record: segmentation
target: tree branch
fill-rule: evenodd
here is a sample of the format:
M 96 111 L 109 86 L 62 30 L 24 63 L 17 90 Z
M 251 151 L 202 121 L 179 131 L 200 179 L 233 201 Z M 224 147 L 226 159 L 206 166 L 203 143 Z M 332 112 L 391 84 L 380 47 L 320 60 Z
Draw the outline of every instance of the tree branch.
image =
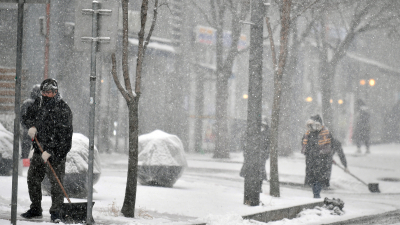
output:
M 113 53 L 111 54 L 112 62 L 112 76 L 115 83 L 118 89 L 127 102 L 129 102 L 130 98 L 127 91 L 124 89 L 119 81 L 117 74 L 116 67 L 116 58 L 115 53 Z
M 225 61 L 224 69 L 228 69 L 229 66 L 232 66 L 234 60 L 239 53 L 238 46 L 241 35 L 241 30 L 240 21 L 244 18 L 240 17 L 239 18 L 238 5 L 236 8 L 233 6 L 230 8 L 235 11 L 232 12 L 231 24 L 232 30 L 231 34 L 232 40 L 232 41 L 227 57 Z M 247 13 L 245 12 L 239 14 L 244 17 Z
M 235 9 L 235 6 L 232 1 L 233 0 L 228 0 L 230 12 L 232 13 L 232 17 L 238 17 L 237 6 Z
M 336 64 L 344 55 L 344 53 L 350 44 L 353 40 L 356 34 L 367 31 L 368 30 L 376 29 L 380 27 L 382 23 L 374 25 L 370 25 L 370 23 L 366 22 L 364 26 L 360 28 L 356 29 L 360 24 L 362 20 L 370 11 L 373 6 L 367 3 L 359 12 L 355 14 L 352 21 L 351 22 L 350 28 L 343 41 L 338 45 L 337 46 L 334 51 L 335 53 L 332 58 L 331 62 L 332 64 Z M 380 14 L 384 13 L 383 8 L 387 7 L 387 5 L 377 10 Z M 375 14 L 374 18 L 376 19 L 379 15 Z M 359 7 L 363 7 L 360 5 L 356 6 Z
M 302 33 L 299 38 L 295 38 L 294 41 L 293 45 L 298 45 L 298 44 L 303 42 L 310 33 L 312 28 L 314 24 L 314 21 L 310 21 L 307 26 L 305 30 Z
M 215 20 L 213 21 L 211 20 L 206 12 L 193 0 L 190 0 L 191 2 L 195 7 L 196 8 L 198 9 L 203 16 L 204 18 L 210 26 L 215 27 L 216 27 Z
M 139 94 L 140 94 L 140 87 L 142 67 L 144 55 L 144 40 L 145 26 L 147 19 L 148 4 L 148 0 L 144 0 L 142 1 L 141 10 L 141 28 L 138 35 L 138 49 L 137 60 L 136 73 L 136 77 L 135 92 Z
M 221 3 L 221 0 L 217 0 L 218 8 L 219 9 L 218 12 L 219 19 L 217 23 L 218 25 L 222 25 L 220 26 L 222 27 L 217 29 L 222 29 L 224 22 L 224 17 L 226 8 L 226 4 Z
M 316 0 L 307 6 L 299 13 L 291 19 L 290 23 L 292 24 L 293 20 L 294 21 L 300 16 L 308 9 L 310 8 L 319 1 L 321 0 Z
M 129 58 L 128 53 L 128 4 L 129 0 L 123 0 L 122 2 L 123 16 L 123 41 L 122 58 L 122 62 L 123 76 L 126 90 L 129 94 L 133 93 L 132 88 L 129 77 L 128 58 Z
M 217 9 L 214 3 L 214 0 L 210 0 L 211 9 L 211 13 L 213 20 L 214 23 L 210 23 L 215 26 L 212 27 L 217 28 L 218 24 L 218 19 L 220 18 L 217 18 L 217 14 L 216 13 Z
M 271 49 L 273 65 L 274 74 L 276 72 L 278 67 L 276 53 L 275 46 L 273 38 L 271 26 L 269 21 L 269 17 L 266 17 L 266 23 L 269 35 L 268 35 L 269 37 Z
M 150 30 L 147 36 L 146 40 L 144 44 L 143 56 L 145 56 L 146 50 L 155 27 L 158 13 L 158 1 L 160 0 L 155 0 L 154 8 L 153 12 L 154 12 L 151 26 Z

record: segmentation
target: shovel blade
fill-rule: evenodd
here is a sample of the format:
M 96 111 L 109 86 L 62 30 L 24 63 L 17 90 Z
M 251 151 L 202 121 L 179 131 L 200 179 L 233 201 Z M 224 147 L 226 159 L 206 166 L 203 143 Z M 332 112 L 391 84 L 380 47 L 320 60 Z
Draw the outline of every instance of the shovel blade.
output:
M 87 202 L 84 202 L 80 203 L 66 203 L 62 204 L 60 212 L 62 220 L 65 223 L 81 223 L 85 224 L 87 219 Z M 94 222 L 93 218 L 89 218 L 93 224 Z M 94 202 L 92 202 L 92 207 L 94 204 Z
M 380 193 L 379 186 L 379 184 L 377 183 L 370 183 L 369 182 L 368 187 L 370 191 L 371 192 L 376 193 Z

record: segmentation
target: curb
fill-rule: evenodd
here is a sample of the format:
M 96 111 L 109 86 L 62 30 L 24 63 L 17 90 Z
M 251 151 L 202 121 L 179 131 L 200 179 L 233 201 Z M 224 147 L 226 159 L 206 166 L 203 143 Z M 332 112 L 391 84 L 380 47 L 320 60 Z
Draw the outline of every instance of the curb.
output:
M 317 206 L 323 207 L 324 203 L 322 202 L 315 202 L 317 203 L 313 203 L 302 205 L 294 206 L 286 208 L 268 211 L 263 212 L 249 215 L 243 216 L 242 215 L 243 219 L 250 219 L 258 221 L 267 223 L 268 222 L 281 220 L 285 218 L 287 219 L 291 219 L 296 218 L 297 214 L 301 212 L 302 210 L 307 209 L 311 209 Z
M 324 204 L 323 200 L 322 202 L 311 203 L 302 205 L 294 206 L 286 208 L 279 209 L 262 212 L 259 213 L 242 216 L 243 219 L 251 220 L 255 220 L 261 222 L 266 222 L 264 223 L 286 219 L 291 219 L 296 218 L 298 213 L 305 209 L 312 209 L 317 206 L 318 206 L 322 207 Z M 197 223 L 195 224 L 191 224 L 194 225 L 207 225 L 207 223 Z

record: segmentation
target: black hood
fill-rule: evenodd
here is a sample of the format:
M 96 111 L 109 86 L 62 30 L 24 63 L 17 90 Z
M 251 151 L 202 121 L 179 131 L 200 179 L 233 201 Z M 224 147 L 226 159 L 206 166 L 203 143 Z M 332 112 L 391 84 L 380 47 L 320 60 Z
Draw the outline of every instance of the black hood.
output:
M 30 94 L 30 97 L 31 99 L 35 99 L 41 96 L 40 88 L 40 84 L 35 84 L 37 85 L 34 85 Z

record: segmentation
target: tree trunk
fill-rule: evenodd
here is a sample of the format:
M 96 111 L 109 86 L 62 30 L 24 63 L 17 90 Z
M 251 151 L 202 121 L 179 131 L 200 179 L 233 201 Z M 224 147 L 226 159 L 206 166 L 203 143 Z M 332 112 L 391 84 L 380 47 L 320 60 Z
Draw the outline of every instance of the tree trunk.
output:
M 228 80 L 225 74 L 219 74 L 217 77 L 217 87 L 216 110 L 216 147 L 213 158 L 229 158 L 228 137 L 228 115 L 227 110 L 228 96 Z
M 216 136 L 215 148 L 213 158 L 229 158 L 229 152 L 227 138 L 228 140 L 228 123 L 227 112 L 228 90 L 228 80 L 223 70 L 223 22 L 220 22 L 219 27 L 216 32 L 216 68 L 217 66 L 216 74 L 216 87 L 217 91 L 216 96 L 216 110 L 215 114 L 216 124 Z
M 129 113 L 129 156 L 128 165 L 127 182 L 125 196 L 123 206 L 121 211 L 125 217 L 134 217 L 135 210 L 136 196 L 137 187 L 138 153 L 138 127 L 139 123 L 138 118 L 138 111 L 139 95 L 137 95 L 132 102 L 127 102 Z
M 128 4 L 129 0 L 122 0 L 122 8 L 123 14 L 122 61 L 123 75 L 125 87 L 123 87 L 119 81 L 117 74 L 115 53 L 111 54 L 112 62 L 112 75 L 117 88 L 125 99 L 128 107 L 129 119 L 129 149 L 128 170 L 126 188 L 124 203 L 121 211 L 125 217 L 134 217 L 135 211 L 135 207 L 137 186 L 138 154 L 139 104 L 139 100 L 141 93 L 141 86 L 142 66 L 147 46 L 150 41 L 151 35 L 154 29 L 157 18 L 158 0 L 155 0 L 153 20 L 151 27 L 146 39 L 144 37 L 147 18 L 148 4 L 148 0 L 142 0 L 141 11 L 141 28 L 138 34 L 139 43 L 138 46 L 136 71 L 135 92 L 133 92 L 129 74 L 128 63 Z
M 320 82 L 321 86 L 322 104 L 322 111 L 323 121 L 324 125 L 328 127 L 331 133 L 333 133 L 335 129 L 333 122 L 333 120 L 332 103 L 330 102 L 332 98 L 332 89 L 334 80 L 335 68 L 337 66 L 332 66 L 330 62 L 326 63 L 327 62 L 323 63 L 323 64 Z
M 236 10 L 232 4 L 231 7 L 231 44 L 226 55 L 225 54 L 223 42 L 223 33 L 224 29 L 226 6 L 230 5 L 220 1 L 210 1 L 211 8 L 215 11 L 211 12 L 216 30 L 216 74 L 217 80 L 216 85 L 217 89 L 216 100 L 216 140 L 214 154 L 213 158 L 229 158 L 229 140 L 230 136 L 229 131 L 228 108 L 227 110 L 229 93 L 228 81 L 232 74 L 233 63 L 238 53 L 238 44 L 241 32 L 241 26 L 240 21 L 244 19 L 249 9 L 248 3 L 244 2 L 238 3 Z M 240 8 L 240 13 L 238 10 Z M 238 6 L 242 5 L 242 7 Z
M 244 163 L 243 167 L 245 168 L 244 181 L 244 204 L 252 206 L 256 206 L 259 205 L 260 199 L 259 193 L 260 194 L 262 179 L 260 172 L 261 167 L 260 156 L 260 150 L 259 146 L 261 138 L 262 104 L 262 89 L 263 45 L 263 18 L 265 14 L 265 9 L 262 1 L 252 1 L 251 21 L 253 24 L 250 29 L 249 75 L 248 102 L 246 137 L 246 142 Z
M 296 90 L 300 89 L 296 81 L 300 80 L 299 79 L 297 71 L 298 58 L 298 54 L 300 43 L 297 39 L 297 26 L 292 26 L 292 31 L 290 35 L 292 40 L 288 56 L 287 65 L 285 68 L 283 77 L 282 104 L 282 109 L 280 119 L 279 132 L 279 155 L 286 156 L 291 155 L 294 149 L 298 148 L 299 142 L 296 133 L 298 132 L 298 128 L 296 122 L 298 119 L 297 114 L 298 108 L 299 109 L 297 105 L 299 101 L 298 96 L 300 95 L 296 95 Z
M 204 97 L 204 78 L 202 73 L 198 71 L 197 70 L 196 88 L 196 92 L 195 117 L 196 115 L 195 122 L 195 151 L 198 152 L 202 152 L 203 134 L 203 119 Z
M 276 197 L 280 197 L 279 183 L 278 164 L 278 141 L 279 123 L 280 103 L 282 88 L 282 78 L 287 56 L 287 49 L 289 32 L 290 24 L 290 18 L 291 0 L 283 0 L 283 5 L 281 11 L 281 19 L 280 48 L 278 68 L 275 69 L 274 82 L 274 96 L 272 113 L 271 124 L 271 136 L 270 143 L 271 148 L 270 157 L 270 195 Z
M 290 155 L 292 151 L 291 144 L 288 137 L 292 137 L 290 132 L 293 130 L 291 118 L 290 114 L 294 112 L 292 108 L 292 104 L 291 91 L 292 90 L 290 76 L 287 76 L 290 72 L 285 70 L 282 82 L 282 91 L 280 116 L 278 141 L 279 151 L 278 149 L 279 155 L 285 156 Z

